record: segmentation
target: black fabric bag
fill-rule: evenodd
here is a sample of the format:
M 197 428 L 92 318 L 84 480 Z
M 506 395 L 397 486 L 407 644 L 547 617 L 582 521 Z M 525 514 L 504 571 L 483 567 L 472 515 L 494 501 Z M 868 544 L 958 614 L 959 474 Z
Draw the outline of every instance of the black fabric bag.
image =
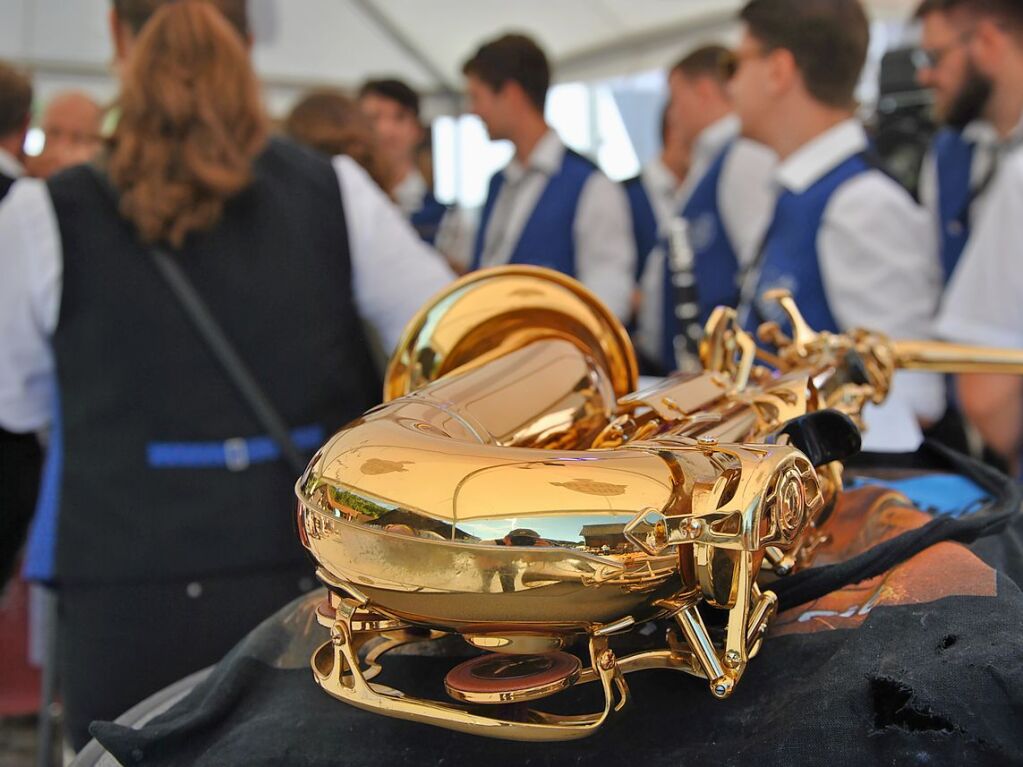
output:
M 701 680 L 666 672 L 643 672 L 628 676 L 633 701 L 625 713 L 588 740 L 550 744 L 500 742 L 373 715 L 333 700 L 313 683 L 306 659 L 327 634 L 311 617 L 316 598 L 308 596 L 267 621 L 236 648 L 187 698 L 139 731 L 106 722 L 92 725 L 94 736 L 125 765 L 361 765 L 398 763 L 472 765 L 730 765 L 1023 764 L 1023 595 L 1016 581 L 1023 555 L 1019 487 L 1014 482 L 964 457 L 930 446 L 921 454 L 945 468 L 950 464 L 984 486 L 994 498 L 983 510 L 957 519 L 939 518 L 900 534 L 844 562 L 806 570 L 774 585 L 788 611 L 780 615 L 761 651 L 730 700 L 715 702 Z M 414 695 L 445 700 L 441 680 L 455 662 L 451 658 L 398 656 L 385 659 L 382 681 Z M 923 513 L 891 499 L 881 510 L 886 525 Z M 581 711 L 597 707 L 586 688 L 565 694 L 581 696 Z

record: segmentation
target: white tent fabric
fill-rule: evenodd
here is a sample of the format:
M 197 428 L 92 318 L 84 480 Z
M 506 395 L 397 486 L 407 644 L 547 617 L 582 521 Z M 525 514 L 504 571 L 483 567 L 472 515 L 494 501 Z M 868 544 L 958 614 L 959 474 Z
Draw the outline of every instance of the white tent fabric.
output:
M 534 35 L 549 53 L 557 81 L 587 81 L 663 67 L 698 41 L 728 36 L 739 0 L 433 0 L 250 0 L 256 41 L 254 59 L 266 83 L 270 108 L 279 113 L 288 107 L 298 91 L 316 85 L 355 86 L 367 77 L 384 74 L 399 76 L 426 92 L 437 94 L 456 92 L 461 84 L 460 66 L 482 41 L 512 29 Z M 109 0 L 0 0 L 0 57 L 23 65 L 34 71 L 41 101 L 60 88 L 81 87 L 104 99 L 114 92 L 109 63 L 112 56 L 107 27 Z M 884 17 L 906 17 L 917 0 L 868 0 L 874 14 Z M 457 109 L 457 102 L 449 99 L 441 109 Z

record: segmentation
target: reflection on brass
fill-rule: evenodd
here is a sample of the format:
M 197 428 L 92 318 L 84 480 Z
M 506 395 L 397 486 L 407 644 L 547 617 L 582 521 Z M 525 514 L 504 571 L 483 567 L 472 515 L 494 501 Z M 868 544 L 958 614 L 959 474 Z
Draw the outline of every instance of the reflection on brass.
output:
M 384 404 L 341 430 L 321 449 L 298 484 L 300 534 L 332 596 L 317 618 L 332 634 L 311 660 L 315 679 L 331 695 L 366 710 L 486 736 L 537 741 L 574 739 L 590 734 L 629 699 L 624 674 L 653 667 L 703 677 L 715 698 L 728 698 L 759 650 L 778 601 L 763 584 L 807 565 L 827 530 L 819 525 L 843 488 L 840 463 L 816 467 L 779 432 L 792 419 L 826 408 L 838 409 L 862 426 L 862 407 L 885 399 L 897 368 L 1023 371 L 1023 355 L 929 343 L 893 342 L 865 330 L 836 335 L 809 329 L 787 293 L 774 295 L 790 318 L 791 339 L 770 323 L 757 333 L 769 352 L 737 325 L 734 309 L 715 310 L 700 347 L 703 371 L 668 378 L 646 391 L 634 392 L 637 364 L 621 324 L 587 291 L 569 278 L 537 267 L 507 267 L 477 272 L 455 283 L 413 319 L 387 373 Z M 530 678 L 514 690 L 483 691 L 450 687 L 456 702 L 425 701 L 371 682 L 385 653 L 401 644 L 454 634 L 494 657 L 500 668 L 538 667 L 566 649 L 586 650 L 579 673 Z M 521 707 L 511 712 L 478 704 L 536 700 L 572 685 L 597 683 L 603 691 L 603 709 L 588 715 L 561 716 Z M 663 648 L 616 657 L 608 641 L 653 619 L 671 623 Z M 724 613 L 713 632 L 704 620 L 713 611 Z

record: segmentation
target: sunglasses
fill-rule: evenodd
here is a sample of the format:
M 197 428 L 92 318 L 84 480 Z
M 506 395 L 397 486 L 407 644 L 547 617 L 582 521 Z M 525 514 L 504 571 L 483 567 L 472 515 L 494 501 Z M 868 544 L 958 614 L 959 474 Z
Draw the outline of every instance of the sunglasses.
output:
M 730 50 L 720 56 L 718 63 L 718 71 L 720 76 L 724 81 L 728 81 L 734 78 L 745 61 L 763 57 L 767 54 L 761 51 L 749 50 L 744 51 L 736 50 Z

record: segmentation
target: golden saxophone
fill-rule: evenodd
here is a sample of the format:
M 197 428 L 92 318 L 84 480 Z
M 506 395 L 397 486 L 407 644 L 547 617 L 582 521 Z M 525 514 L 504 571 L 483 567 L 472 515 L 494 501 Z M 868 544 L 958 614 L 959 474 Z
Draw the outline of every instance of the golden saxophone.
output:
M 387 372 L 384 403 L 340 431 L 318 452 L 297 484 L 299 537 L 314 557 L 330 598 L 316 612 L 331 635 L 310 660 L 315 680 L 328 693 L 356 707 L 479 735 L 532 741 L 567 740 L 590 735 L 629 699 L 625 675 L 641 669 L 669 669 L 704 678 L 714 698 L 728 698 L 760 646 L 778 602 L 767 582 L 808 564 L 842 485 L 840 458 L 858 450 L 861 413 L 866 403 L 884 400 L 896 369 L 1023 372 L 1023 353 L 922 342 L 895 342 L 862 330 L 839 335 L 810 330 L 787 294 L 775 294 L 793 328 L 789 338 L 773 323 L 758 331 L 766 351 L 737 325 L 734 309 L 718 308 L 709 320 L 700 349 L 703 372 L 672 377 L 637 394 L 637 365 L 626 333 L 613 315 L 579 283 L 547 269 L 514 266 L 476 272 L 458 281 L 413 318 Z M 381 672 L 380 656 L 405 643 L 458 635 L 481 654 L 454 667 L 444 681 L 451 701 L 422 700 L 371 680 Z M 816 413 L 839 420 L 849 443 L 832 455 L 796 449 L 790 428 Z M 559 715 L 534 709 L 528 703 L 584 683 L 599 684 L 604 708 L 587 715 Z M 671 622 L 662 647 L 617 657 L 608 639 L 654 619 Z M 708 611 L 720 611 L 724 630 L 710 632 L 705 622 Z M 585 661 L 565 649 L 585 642 Z

